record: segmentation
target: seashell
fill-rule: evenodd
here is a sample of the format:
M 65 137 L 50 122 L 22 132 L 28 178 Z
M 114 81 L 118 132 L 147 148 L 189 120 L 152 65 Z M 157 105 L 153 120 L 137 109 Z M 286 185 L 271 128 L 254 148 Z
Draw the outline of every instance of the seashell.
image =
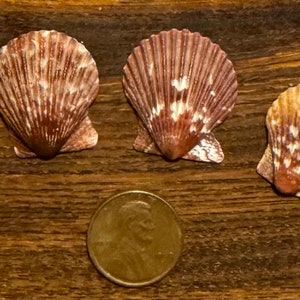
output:
M 278 99 L 274 101 L 268 111 L 266 119 L 266 124 L 268 132 L 268 145 L 262 158 L 257 167 L 257 172 L 264 178 L 276 187 L 279 192 L 286 194 L 296 195 L 300 196 L 300 84 L 298 85 L 287 89 L 286 91 L 279 95 Z
M 133 146 L 136 150 L 154 154 L 162 155 L 169 160 L 181 158 L 199 161 L 215 162 L 219 163 L 223 160 L 224 156 L 221 146 L 211 131 L 224 120 L 233 107 L 237 97 L 237 83 L 235 71 L 231 62 L 224 51 L 216 44 L 212 43 L 210 39 L 202 36 L 198 33 L 192 33 L 186 29 L 181 31 L 173 29 L 169 31 L 163 31 L 144 40 L 133 51 L 128 58 L 127 63 L 124 67 L 123 83 L 125 94 L 140 120 L 138 134 Z
M 41 30 L 42 31 L 33 31 L 22 35 L 10 41 L 0 49 L 0 112 L 8 128 L 14 136 L 16 142 L 15 153 L 22 158 L 36 156 L 47 159 L 52 157 L 61 152 L 80 150 L 96 146 L 98 135 L 92 125 L 87 113 L 87 110 L 97 95 L 99 87 L 98 71 L 94 60 L 86 48 L 75 39 L 61 32 Z

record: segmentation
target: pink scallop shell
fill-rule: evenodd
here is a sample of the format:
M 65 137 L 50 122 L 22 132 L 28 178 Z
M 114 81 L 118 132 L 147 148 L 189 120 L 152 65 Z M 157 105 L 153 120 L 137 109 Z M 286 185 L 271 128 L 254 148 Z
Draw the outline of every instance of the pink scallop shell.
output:
M 219 143 L 211 132 L 213 128 L 222 123 L 234 106 L 237 96 L 237 85 L 236 74 L 232 64 L 223 50 L 216 44 L 212 43 L 210 39 L 202 36 L 198 33 L 192 33 L 186 29 L 181 31 L 173 29 L 169 31 L 163 31 L 144 40 L 136 47 L 128 58 L 124 71 L 123 83 L 125 94 L 140 119 L 139 132 L 134 144 L 136 150 L 162 155 L 171 160 L 182 158 L 201 161 L 221 162 L 225 156 Z
M 6 124 L 16 138 L 15 152 L 20 157 L 28 157 L 37 156 L 43 158 L 50 158 L 60 152 L 71 151 L 76 151 L 92 147 L 97 143 L 98 135 L 93 127 L 86 111 L 97 95 L 99 87 L 98 71 L 94 60 L 85 47 L 75 39 L 57 31 L 42 31 L 33 31 L 22 35 L 8 42 L 8 44 L 0 49 L 0 112 Z
M 287 89 L 286 91 L 279 95 L 278 99 L 274 101 L 271 107 L 269 108 L 266 119 L 266 124 L 268 131 L 268 146 L 262 158 L 257 167 L 257 172 L 263 177 L 275 186 L 278 191 L 285 194 L 300 195 L 300 84 L 298 85 Z

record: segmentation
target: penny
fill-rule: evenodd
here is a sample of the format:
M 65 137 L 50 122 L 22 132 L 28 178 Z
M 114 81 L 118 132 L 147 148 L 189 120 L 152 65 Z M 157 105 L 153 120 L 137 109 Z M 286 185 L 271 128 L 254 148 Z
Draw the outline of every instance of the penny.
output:
M 110 280 L 120 285 L 133 287 L 149 285 L 163 278 L 175 265 L 181 253 L 183 241 L 183 237 L 181 228 L 180 221 L 175 211 L 168 202 L 153 194 L 141 191 L 129 191 L 114 196 L 103 203 L 97 210 L 91 220 L 88 231 L 87 238 L 87 245 L 90 258 L 93 263 L 99 272 Z

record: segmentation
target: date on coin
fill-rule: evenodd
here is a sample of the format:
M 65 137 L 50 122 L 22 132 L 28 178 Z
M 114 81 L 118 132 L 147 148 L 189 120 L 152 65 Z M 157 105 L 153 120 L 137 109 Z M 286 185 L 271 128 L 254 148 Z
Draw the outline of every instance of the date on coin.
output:
M 103 203 L 97 210 L 90 223 L 87 236 L 87 245 L 90 258 L 93 263 L 99 272 L 111 281 L 121 285 L 135 287 L 149 285 L 163 278 L 175 265 L 181 253 L 183 241 L 183 237 L 179 218 L 173 208 L 164 200 L 153 194 L 141 191 L 129 191 L 114 196 Z

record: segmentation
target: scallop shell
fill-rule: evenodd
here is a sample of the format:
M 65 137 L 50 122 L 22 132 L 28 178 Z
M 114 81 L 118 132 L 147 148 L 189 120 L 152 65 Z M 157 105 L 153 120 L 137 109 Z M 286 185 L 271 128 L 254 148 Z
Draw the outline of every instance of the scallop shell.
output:
M 278 191 L 285 194 L 300 195 L 300 84 L 295 87 L 289 88 L 278 97 L 269 108 L 266 119 L 266 124 L 268 131 L 268 146 L 262 158 L 257 167 L 257 172 L 263 177 L 275 186 Z
M 7 126 L 11 131 L 16 140 L 15 152 L 20 157 L 28 157 L 37 156 L 43 158 L 50 158 L 60 152 L 71 151 L 76 151 L 92 147 L 97 143 L 98 135 L 93 127 L 86 111 L 97 95 L 99 87 L 98 71 L 94 60 L 91 55 L 83 45 L 73 38 L 57 31 L 42 31 L 33 31 L 22 35 L 10 41 L 0 49 L 0 112 Z
M 131 53 L 124 68 L 123 84 L 125 93 L 140 120 L 138 135 L 134 143 L 134 149 L 144 152 L 163 155 L 170 160 L 181 158 L 202 161 L 222 162 L 224 156 L 221 147 L 211 131 L 216 126 L 222 122 L 234 106 L 237 96 L 237 83 L 235 71 L 231 62 L 224 51 L 216 44 L 212 43 L 210 39 L 202 36 L 198 33 L 192 33 L 185 29 L 181 31 L 174 29 L 168 31 L 163 31 L 144 40 Z

